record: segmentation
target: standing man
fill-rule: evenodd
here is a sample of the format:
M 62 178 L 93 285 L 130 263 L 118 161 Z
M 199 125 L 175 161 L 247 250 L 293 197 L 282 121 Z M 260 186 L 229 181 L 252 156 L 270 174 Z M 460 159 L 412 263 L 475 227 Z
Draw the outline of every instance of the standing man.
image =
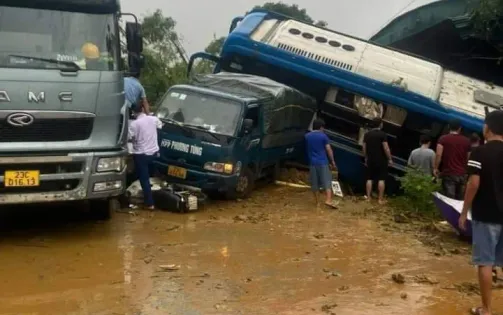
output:
M 146 95 L 145 90 L 139 80 L 139 71 L 133 71 L 131 77 L 124 77 L 124 87 L 125 97 L 127 102 L 130 109 L 134 106 L 137 105 L 144 109 L 146 115 L 150 114 L 150 107 Z
M 388 175 L 388 167 L 392 165 L 392 155 L 387 141 L 387 137 L 386 133 L 382 131 L 382 119 L 378 119 L 374 121 L 375 128 L 369 131 L 364 135 L 363 144 L 363 151 L 365 160 L 365 164 L 367 168 L 366 195 L 367 200 L 370 201 L 372 192 L 373 184 L 376 180 L 378 183 L 378 200 L 379 204 L 384 204 L 385 181 Z
M 431 148 L 430 150 L 431 140 L 428 135 L 421 135 L 420 140 L 420 147 L 412 151 L 409 157 L 408 162 L 409 166 L 420 170 L 427 175 L 432 176 L 433 174 L 435 159 L 435 153 Z
M 132 145 L 132 151 L 136 174 L 139 179 L 144 195 L 144 205 L 149 209 L 154 210 L 154 203 L 152 195 L 150 181 L 151 165 L 155 157 L 159 150 L 157 133 L 157 129 L 163 125 L 156 116 L 152 116 L 146 115 L 145 110 L 142 106 L 131 106 L 137 117 L 129 126 L 129 138 Z
M 332 188 L 331 190 L 332 176 L 330 166 L 336 168 L 332 149 L 330 145 L 328 136 L 324 132 L 325 122 L 321 119 L 318 118 L 313 121 L 313 130 L 305 135 L 306 147 L 310 165 L 310 175 L 311 187 L 314 194 L 317 206 L 319 205 L 318 196 L 320 189 L 324 189 L 326 196 L 325 205 L 333 208 L 337 208 L 332 199 Z
M 444 195 L 453 199 L 462 200 L 463 198 L 466 179 L 466 165 L 471 148 L 471 144 L 468 138 L 461 134 L 461 123 L 457 120 L 452 120 L 449 124 L 450 133 L 446 135 L 443 135 L 438 141 L 436 151 L 436 157 L 434 173 L 436 177 L 440 176 L 442 180 L 442 190 Z M 442 168 L 441 173 L 438 169 L 442 163 Z
M 468 212 L 471 207 L 472 219 L 473 263 L 478 266 L 478 276 L 483 306 L 472 309 L 472 314 L 479 315 L 492 315 L 491 298 L 493 271 L 493 267 L 503 266 L 503 111 L 499 110 L 489 113 L 486 117 L 484 128 L 484 137 L 487 143 L 474 149 L 467 164 L 469 177 L 465 194 L 463 209 L 459 221 L 459 227 L 465 230 Z

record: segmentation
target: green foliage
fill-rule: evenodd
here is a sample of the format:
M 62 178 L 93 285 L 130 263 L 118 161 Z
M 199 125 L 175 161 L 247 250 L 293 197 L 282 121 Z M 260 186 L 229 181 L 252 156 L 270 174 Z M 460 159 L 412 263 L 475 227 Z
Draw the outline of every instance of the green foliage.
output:
M 176 25 L 176 21 L 170 17 L 165 17 L 160 10 L 156 10 L 153 14 L 145 17 L 142 22 L 142 27 L 145 45 L 144 53 L 145 61 L 145 66 L 142 70 L 141 81 L 145 88 L 148 100 L 154 106 L 164 94 L 170 86 L 186 82 L 186 66 L 185 61 L 177 46 L 179 42 L 179 36 L 175 29 Z
M 400 180 L 404 194 L 400 207 L 405 207 L 408 209 L 402 209 L 429 214 L 436 213 L 437 211 L 433 201 L 432 193 L 440 189 L 440 184 L 433 181 L 433 177 L 425 174 L 419 170 L 410 168 Z
M 300 9 L 297 4 L 289 5 L 282 2 L 268 2 L 260 6 L 255 6 L 254 9 L 264 9 L 270 11 L 276 12 L 305 22 L 310 24 L 314 24 L 318 26 L 325 27 L 327 26 L 327 22 L 323 21 L 319 21 L 317 22 L 308 15 L 306 9 Z
M 283 14 L 320 27 L 327 27 L 328 23 L 322 20 L 315 22 L 307 13 L 306 9 L 300 9 L 297 4 L 290 5 L 280 2 L 268 2 L 263 5 L 259 6 L 255 6 L 254 9 L 263 9 Z M 226 38 L 227 37 L 219 37 L 218 39 L 215 35 L 213 39 L 206 48 L 205 52 L 215 55 L 219 55 L 222 47 Z M 194 73 L 198 74 L 202 74 L 211 73 L 214 67 L 214 63 L 204 60 L 196 64 L 194 68 Z
M 145 88 L 149 102 L 154 106 L 169 88 L 173 85 L 187 82 L 186 69 L 186 61 L 180 37 L 176 30 L 176 22 L 173 18 L 164 16 L 161 10 L 158 9 L 152 14 L 145 17 L 141 20 L 145 46 L 144 44 L 145 67 L 142 70 L 141 81 Z M 279 2 L 268 2 L 261 6 L 254 7 L 277 12 L 319 26 L 326 27 L 327 23 L 323 21 L 316 22 L 307 13 L 305 9 L 301 9 L 296 5 L 290 5 Z M 215 37 L 209 44 L 204 51 L 215 55 L 219 54 L 226 37 Z M 193 71 L 196 74 L 203 74 L 212 72 L 214 65 L 212 62 L 202 60 L 196 64 Z
M 493 38 L 499 34 L 501 34 L 502 29 L 503 7 L 503 0 L 479 0 L 479 2 L 473 13 L 473 19 L 474 25 L 476 30 L 487 39 Z
M 205 52 L 209 53 L 213 55 L 218 56 L 220 53 L 222 47 L 226 38 L 227 37 L 221 37 L 217 38 L 215 35 L 213 39 L 210 43 L 205 49 Z M 206 60 L 202 60 L 195 65 L 194 68 L 193 72 L 196 74 L 207 74 L 212 73 L 215 65 L 213 62 Z

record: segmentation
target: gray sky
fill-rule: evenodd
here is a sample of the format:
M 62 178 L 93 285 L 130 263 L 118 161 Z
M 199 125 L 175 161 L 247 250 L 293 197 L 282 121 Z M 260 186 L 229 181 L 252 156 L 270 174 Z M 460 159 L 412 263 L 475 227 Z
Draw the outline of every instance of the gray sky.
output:
M 271 1 L 249 0 L 122 0 L 122 11 L 135 13 L 139 18 L 160 8 L 165 16 L 170 16 L 177 21 L 177 31 L 183 38 L 183 44 L 189 55 L 197 51 L 203 50 L 212 39 L 215 33 L 217 37 L 226 35 L 232 18 L 243 14 L 254 6 Z M 400 11 L 405 12 L 417 7 L 434 1 L 432 0 L 294 0 L 283 0 L 283 3 L 294 4 L 306 9 L 308 13 L 314 20 L 326 20 L 330 29 L 367 39 L 380 29 Z

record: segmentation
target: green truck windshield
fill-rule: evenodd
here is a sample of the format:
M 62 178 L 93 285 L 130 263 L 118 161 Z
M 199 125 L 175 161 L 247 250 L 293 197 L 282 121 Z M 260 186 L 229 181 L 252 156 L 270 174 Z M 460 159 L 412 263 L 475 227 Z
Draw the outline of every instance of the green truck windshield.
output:
M 204 129 L 210 132 L 231 136 L 235 134 L 241 111 L 241 107 L 240 103 L 233 100 L 223 98 L 219 98 L 209 95 L 198 93 L 188 90 L 171 90 L 162 101 L 159 107 L 157 114 L 160 119 L 169 118 L 190 127 L 194 127 Z
M 48 69 L 60 69 L 77 68 L 82 70 L 115 71 L 119 69 L 119 44 L 116 20 L 113 14 L 94 14 L 11 7 L 0 7 L 0 67 L 15 68 Z

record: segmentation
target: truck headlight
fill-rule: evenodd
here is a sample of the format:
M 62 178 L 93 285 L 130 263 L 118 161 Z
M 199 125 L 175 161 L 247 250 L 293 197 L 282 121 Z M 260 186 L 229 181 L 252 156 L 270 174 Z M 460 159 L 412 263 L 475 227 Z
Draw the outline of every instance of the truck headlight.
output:
M 204 169 L 207 170 L 215 172 L 220 173 L 232 174 L 234 169 L 233 164 L 227 163 L 208 162 L 204 164 Z
M 100 158 L 98 161 L 96 169 L 97 172 L 119 172 L 123 170 L 125 166 L 125 157 L 109 157 L 107 158 Z

